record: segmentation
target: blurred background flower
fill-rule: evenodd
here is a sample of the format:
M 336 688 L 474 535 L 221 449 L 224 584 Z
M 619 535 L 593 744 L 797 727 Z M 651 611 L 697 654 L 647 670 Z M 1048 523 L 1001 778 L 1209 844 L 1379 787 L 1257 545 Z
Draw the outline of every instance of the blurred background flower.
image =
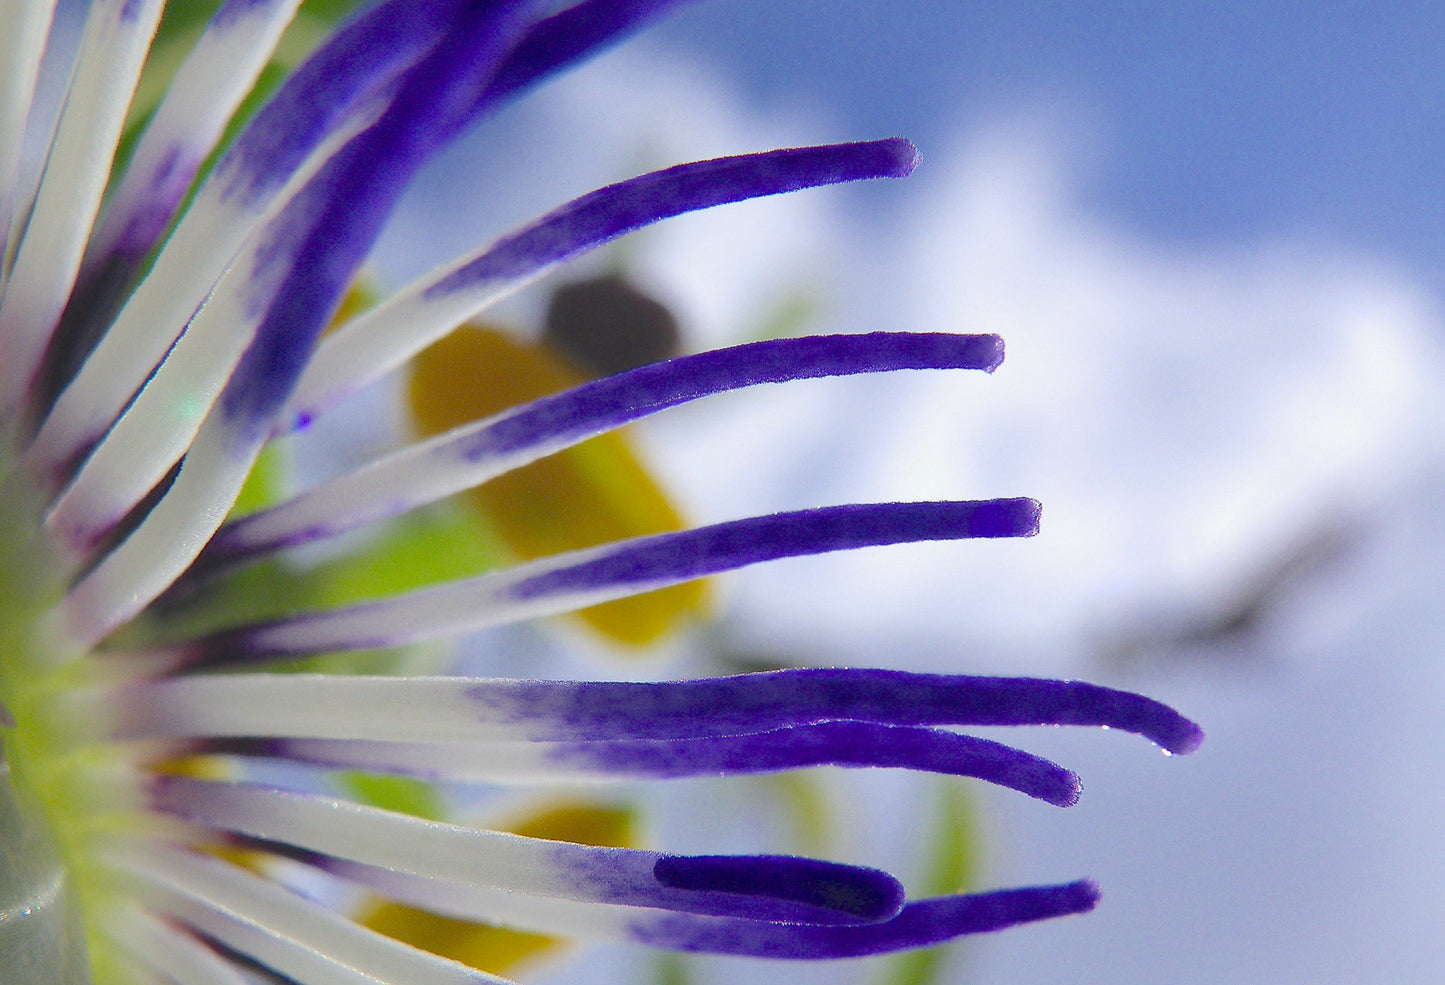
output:
M 645 233 L 578 274 L 618 269 L 677 314 L 688 349 L 775 332 L 890 329 L 1001 332 L 1010 358 L 985 390 L 939 381 L 817 383 L 676 412 L 637 438 L 685 510 L 719 516 L 854 499 L 1031 493 L 1046 503 L 1044 533 L 1034 541 L 953 553 L 925 546 L 746 572 L 722 584 L 712 644 L 739 658 L 1101 676 L 1184 705 L 1211 729 L 1211 745 L 1192 761 L 1153 771 L 1077 735 L 1046 735 L 1034 748 L 1079 765 L 1088 789 L 1064 822 L 1007 798 L 980 798 L 982 866 L 1004 885 L 1076 870 L 1099 875 L 1108 899 L 1094 917 L 968 943 L 943 970 L 943 981 L 1015 982 L 1143 982 L 1428 980 L 1444 959 L 1438 826 L 1445 786 L 1418 754 L 1440 740 L 1442 490 L 1440 374 L 1442 264 L 1441 11 L 1427 3 L 1250 5 L 911 3 L 842 0 L 829 6 L 733 0 L 697 7 L 556 85 L 453 150 L 400 214 L 380 275 L 398 282 L 490 230 L 535 213 L 557 189 L 577 192 L 658 162 L 802 140 L 905 133 L 921 146 L 925 163 L 909 183 L 694 216 Z M 863 832 L 891 830 L 887 805 L 907 795 L 884 782 L 840 795 Z M 720 959 L 691 969 L 708 981 L 766 972 Z M 547 293 L 517 299 L 513 320 L 539 326 Z M 887 861 L 889 839 L 864 837 L 863 856 Z M 704 822 L 671 803 L 679 838 Z M 720 465 L 745 481 L 717 483 Z

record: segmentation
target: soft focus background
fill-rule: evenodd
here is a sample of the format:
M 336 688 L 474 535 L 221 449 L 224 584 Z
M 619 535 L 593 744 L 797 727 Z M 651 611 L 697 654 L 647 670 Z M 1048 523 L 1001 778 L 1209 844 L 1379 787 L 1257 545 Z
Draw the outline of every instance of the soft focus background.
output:
M 960 374 L 812 384 L 736 396 L 677 411 L 642 435 L 656 468 L 699 521 L 840 501 L 1033 495 L 1045 502 L 1043 533 L 1033 541 L 890 549 L 777 565 L 728 578 L 713 641 L 758 657 L 938 670 L 1082 676 L 1166 698 L 1203 723 L 1211 738 L 1195 757 L 1169 761 L 1132 736 L 1045 731 L 1011 737 L 1083 774 L 1084 801 L 1068 812 L 980 790 L 974 796 L 986 887 L 1096 877 L 1106 894 L 1097 913 L 967 942 L 953 950 L 939 980 L 960 983 L 1425 982 L 1445 967 L 1445 784 L 1438 757 L 1445 697 L 1445 530 L 1440 391 L 1445 198 L 1445 9 L 1435 3 L 1081 3 L 715 0 L 685 12 L 525 102 L 451 152 L 407 205 L 377 266 L 393 284 L 596 185 L 686 159 L 790 144 L 906 134 L 925 159 L 913 178 L 733 207 L 650 230 L 578 270 L 618 265 L 680 315 L 693 349 L 780 331 L 900 329 L 1001 332 L 1010 356 L 994 377 Z M 847 857 L 916 872 L 930 788 L 891 777 L 837 776 Z M 717 816 L 716 797 L 748 800 L 756 786 L 713 784 L 710 816 L 693 807 L 704 786 L 658 793 L 666 849 L 764 848 Z M 697 980 L 882 981 L 892 966 L 800 968 L 716 959 L 686 968 Z M 618 948 L 583 959 L 624 982 L 652 972 L 651 958 Z M 516 324 L 534 324 L 545 289 L 510 306 Z M 570 980 L 577 966 L 539 969 L 533 980 Z

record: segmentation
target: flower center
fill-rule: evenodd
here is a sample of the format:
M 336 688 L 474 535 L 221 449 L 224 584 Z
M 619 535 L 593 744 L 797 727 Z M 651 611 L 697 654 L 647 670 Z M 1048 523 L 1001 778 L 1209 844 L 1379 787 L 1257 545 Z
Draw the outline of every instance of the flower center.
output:
M 77 801 L 71 776 L 76 764 L 57 745 L 55 736 L 43 724 L 37 707 L 45 695 L 67 684 L 76 672 L 68 668 L 57 670 L 46 658 L 46 642 L 41 617 L 61 595 L 57 565 L 48 562 L 48 548 L 36 533 L 28 486 L 17 479 L 7 453 L 0 453 L 0 586 L 0 954 L 5 955 L 5 981 L 11 985 L 81 985 L 92 980 L 79 913 L 87 896 L 77 846 L 89 812 Z

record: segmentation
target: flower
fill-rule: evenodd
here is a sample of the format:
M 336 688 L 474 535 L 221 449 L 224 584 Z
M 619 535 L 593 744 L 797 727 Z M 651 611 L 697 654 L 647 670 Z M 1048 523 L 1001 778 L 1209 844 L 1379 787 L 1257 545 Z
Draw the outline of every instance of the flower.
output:
M 406 512 L 650 413 L 729 389 L 815 377 L 915 369 L 995 369 L 1003 355 L 997 337 L 886 333 L 766 341 L 630 369 L 449 431 L 252 514 L 231 515 L 263 452 L 509 292 L 621 233 L 684 211 L 834 182 L 908 174 L 917 155 L 905 140 L 790 149 L 681 165 L 592 192 L 421 280 L 321 338 L 402 188 L 434 151 L 503 101 L 671 6 L 642 0 L 588 0 L 547 15 L 520 1 L 381 0 L 330 35 L 207 166 L 297 4 L 296 0 L 228 0 L 209 23 L 115 177 L 110 172 L 161 9 L 160 0 L 94 0 L 53 141 L 33 197 L 21 199 L 15 174 L 52 5 L 21 2 L 0 44 L 0 219 L 17 218 L 0 297 L 0 673 L 7 779 L 0 798 L 6 980 L 26 985 L 97 981 L 235 982 L 257 965 L 293 982 L 484 982 L 493 976 L 378 933 L 347 916 L 344 902 L 288 889 L 275 873 L 279 860 L 444 917 L 686 950 L 808 959 L 879 953 L 1091 908 L 1098 894 L 1090 882 L 910 901 L 891 875 L 854 865 L 784 856 L 685 856 L 526 837 L 423 818 L 278 779 L 277 767 L 301 766 L 467 782 L 517 783 L 760 772 L 827 764 L 902 768 L 983 778 L 1064 807 L 1077 798 L 1078 778 L 1055 763 L 951 730 L 952 725 L 1097 724 L 1134 731 L 1177 753 L 1201 741 L 1195 725 L 1151 699 L 1082 683 L 841 669 L 799 669 L 704 680 L 641 683 L 281 672 L 283 660 L 408 643 L 586 606 L 776 558 L 927 539 L 1028 536 L 1038 528 L 1032 499 L 852 505 L 745 519 L 603 544 L 383 599 L 263 621 L 225 607 L 224 575 L 283 551 Z M 225 624 L 198 625 L 182 617 L 211 604 Z

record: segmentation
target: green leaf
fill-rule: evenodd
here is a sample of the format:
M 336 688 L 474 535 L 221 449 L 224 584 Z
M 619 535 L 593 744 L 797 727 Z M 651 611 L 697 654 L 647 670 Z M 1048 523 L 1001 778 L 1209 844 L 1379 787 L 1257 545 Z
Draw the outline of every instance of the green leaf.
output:
M 433 784 L 409 777 L 357 772 L 347 772 L 340 775 L 341 783 L 349 794 L 365 804 L 430 820 L 444 820 L 445 812 L 437 790 Z
M 791 840 L 803 853 L 825 855 L 836 834 L 834 822 L 836 811 L 825 787 L 815 776 L 807 772 L 794 771 L 761 776 L 756 780 L 781 802 L 783 812 L 791 826 Z
M 654 972 L 652 980 L 656 985 L 692 985 L 694 980 L 686 957 L 680 954 L 668 952 L 662 952 L 655 957 L 653 964 Z
M 976 886 L 980 863 L 979 836 L 976 812 L 971 799 L 960 784 L 941 779 L 933 782 L 935 803 L 932 827 L 928 840 L 928 868 L 920 882 L 921 896 L 936 896 L 967 892 Z M 881 985 L 935 985 L 946 968 L 947 945 L 904 952 L 887 960 L 877 981 Z

